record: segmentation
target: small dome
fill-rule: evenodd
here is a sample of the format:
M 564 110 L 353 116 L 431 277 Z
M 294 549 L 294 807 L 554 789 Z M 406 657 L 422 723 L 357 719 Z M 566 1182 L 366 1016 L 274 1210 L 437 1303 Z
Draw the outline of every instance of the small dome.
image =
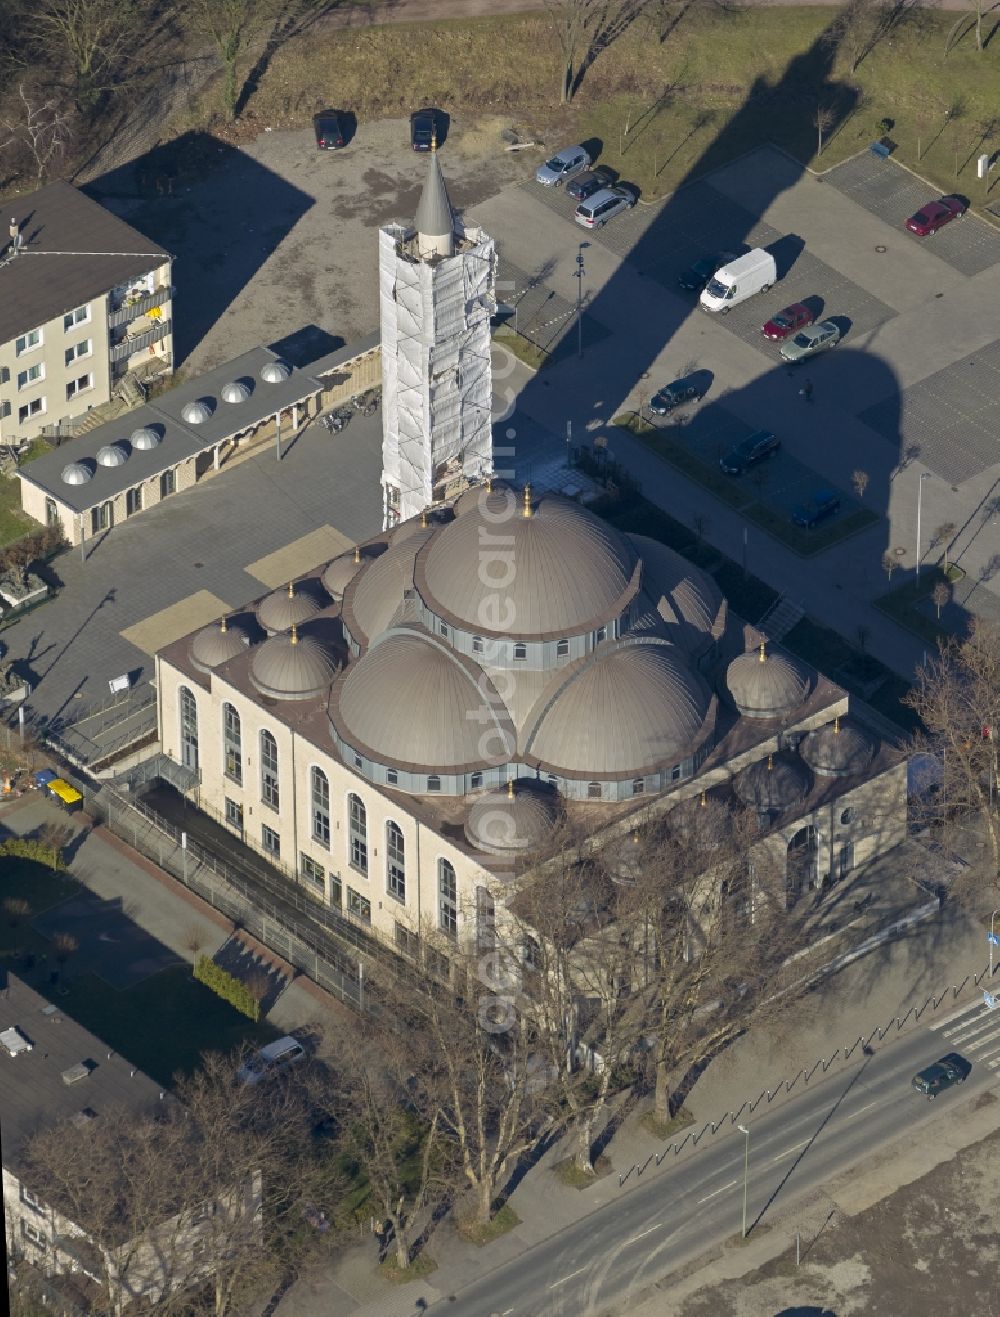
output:
M 643 590 L 668 628 L 669 637 L 689 654 L 700 656 L 725 634 L 728 611 L 726 599 L 712 576 L 696 567 L 681 555 L 664 544 L 644 536 L 630 534 L 628 538 L 641 557 L 643 564 L 642 582 Z
M 149 427 L 142 427 L 133 432 L 130 442 L 133 448 L 140 451 L 149 451 L 157 447 L 161 441 L 161 436 L 157 431 Z
M 726 685 L 734 704 L 744 717 L 770 719 L 792 712 L 803 704 L 809 694 L 812 684 L 812 675 L 806 667 L 783 651 L 768 652 L 766 642 L 762 641 L 759 648 L 740 655 L 730 663 L 726 676 Z
M 207 421 L 212 416 L 212 409 L 205 400 L 200 399 L 187 402 L 182 408 L 181 413 L 182 418 L 187 424 L 200 425 Z
M 238 404 L 247 400 L 251 395 L 251 388 L 247 381 L 241 380 L 226 383 L 221 390 L 221 399 L 228 404 Z
M 809 793 L 811 783 L 808 771 L 798 758 L 771 755 L 766 759 L 757 762 L 740 771 L 733 780 L 733 787 L 739 799 L 746 805 L 760 811 L 782 813 L 803 801 Z
M 240 628 L 230 628 L 224 616 L 218 623 L 213 623 L 198 631 L 191 642 L 190 652 L 192 661 L 199 670 L 208 671 L 233 658 L 244 650 L 248 643 L 248 638 Z
M 560 813 L 560 801 L 554 790 L 532 780 L 509 782 L 506 788 L 489 792 L 477 799 L 473 805 L 464 828 L 466 839 L 478 850 L 493 854 L 508 854 L 537 849 L 551 834 Z
M 505 482 L 493 479 L 488 477 L 485 482 L 474 485 L 465 491 L 457 498 L 452 506 L 456 518 L 478 509 L 483 506 L 489 507 L 488 500 L 491 495 L 507 497 L 503 492 L 510 488 Z M 514 500 L 516 505 L 516 494 L 511 494 Z
M 290 377 L 291 369 L 284 361 L 274 360 L 265 364 L 260 372 L 260 378 L 267 383 L 278 383 Z
M 257 607 L 257 617 L 260 624 L 270 635 L 288 631 L 293 625 L 301 625 L 311 619 L 320 611 L 322 604 L 317 597 L 315 589 L 308 584 L 298 588 L 291 581 L 288 586 L 275 591 L 265 597 Z
M 338 669 L 336 660 L 317 638 L 308 635 L 299 636 L 297 627 L 293 625 L 290 632 L 273 636 L 257 649 L 251 667 L 251 680 L 261 693 L 274 699 L 287 700 L 306 698 L 324 693 L 333 681 Z
M 390 532 L 389 539 L 392 545 L 401 544 L 411 539 L 435 525 L 425 511 L 418 517 L 414 517 L 398 525 Z
M 799 747 L 799 753 L 818 776 L 828 777 L 853 775 L 867 771 L 875 755 L 876 747 L 871 738 L 853 721 L 838 718 L 831 724 L 813 731 L 806 736 Z
M 103 447 L 98 451 L 97 460 L 98 465 L 109 468 L 121 467 L 127 462 L 129 454 L 120 444 L 111 444 Z
M 345 590 L 343 615 L 345 623 L 358 643 L 368 643 L 385 631 L 403 600 L 404 592 L 413 586 L 414 561 L 420 548 L 435 532 L 430 528 L 421 528 L 418 522 L 416 532 L 402 543 L 392 544 L 384 554 L 364 565 Z
M 321 577 L 324 588 L 334 600 L 338 600 L 342 598 L 345 589 L 364 565 L 364 559 L 359 545 L 354 550 L 339 556 L 327 565 Z
M 731 838 L 734 826 L 731 811 L 721 800 L 702 792 L 700 796 L 685 801 L 670 812 L 665 821 L 670 840 L 667 844 L 681 843 L 686 853 L 714 851 Z
M 83 485 L 91 480 L 93 474 L 89 466 L 81 462 L 73 462 L 64 467 L 61 474 L 62 481 L 68 485 L 75 486 Z

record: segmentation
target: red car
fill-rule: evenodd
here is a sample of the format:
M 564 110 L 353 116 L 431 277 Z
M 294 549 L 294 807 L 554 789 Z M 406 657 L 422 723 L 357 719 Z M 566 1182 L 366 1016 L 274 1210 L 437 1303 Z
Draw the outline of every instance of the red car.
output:
M 946 196 L 928 203 L 906 221 L 906 229 L 917 236 L 930 236 L 955 218 L 963 216 L 968 208 L 968 203 L 962 198 L 955 196 Z
M 783 340 L 800 329 L 813 323 L 814 319 L 814 314 L 806 304 L 798 303 L 785 308 L 769 320 L 762 328 L 763 335 L 768 339 L 774 341 L 779 341 Z

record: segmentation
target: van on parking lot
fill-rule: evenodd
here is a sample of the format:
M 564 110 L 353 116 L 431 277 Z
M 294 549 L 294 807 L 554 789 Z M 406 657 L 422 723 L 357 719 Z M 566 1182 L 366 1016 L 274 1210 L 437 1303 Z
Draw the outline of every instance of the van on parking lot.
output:
M 238 1072 L 237 1078 L 242 1084 L 256 1085 L 267 1077 L 284 1071 L 304 1058 L 306 1054 L 303 1045 L 292 1036 L 286 1036 L 267 1044 L 249 1058 Z
M 745 255 L 729 262 L 717 271 L 700 296 L 700 306 L 707 311 L 726 313 L 732 308 L 757 293 L 767 291 L 777 280 L 776 262 L 772 254 L 763 249 L 755 249 Z

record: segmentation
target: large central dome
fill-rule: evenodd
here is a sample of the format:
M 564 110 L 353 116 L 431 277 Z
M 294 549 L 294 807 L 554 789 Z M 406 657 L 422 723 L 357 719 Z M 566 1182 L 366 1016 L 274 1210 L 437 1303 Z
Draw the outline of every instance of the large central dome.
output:
M 639 588 L 641 567 L 637 553 L 626 538 L 578 504 L 549 495 L 527 508 L 511 490 L 500 490 L 482 499 L 434 536 L 420 553 L 415 564 L 414 583 L 428 607 L 451 624 L 469 632 L 490 636 L 539 640 L 582 634 L 612 621 L 626 610 Z

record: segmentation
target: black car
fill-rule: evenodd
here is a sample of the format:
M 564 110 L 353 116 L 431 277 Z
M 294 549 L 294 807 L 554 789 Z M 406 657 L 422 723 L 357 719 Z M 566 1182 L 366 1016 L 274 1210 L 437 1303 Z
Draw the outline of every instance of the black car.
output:
M 697 260 L 679 276 L 678 281 L 679 287 L 686 292 L 700 293 L 707 285 L 717 271 L 734 258 L 732 253 L 722 252 L 706 254 Z
M 972 1069 L 971 1063 L 957 1053 L 950 1053 L 914 1076 L 912 1082 L 912 1087 L 918 1092 L 930 1099 L 934 1098 L 941 1092 L 950 1087 L 967 1079 Z
M 804 504 L 796 507 L 792 513 L 792 519 L 795 524 L 806 529 L 813 529 L 822 521 L 836 514 L 840 508 L 840 496 L 833 490 L 819 490 Z
M 410 136 L 411 146 L 414 151 L 425 152 L 430 150 L 435 140 L 438 128 L 437 111 L 432 108 L 424 108 L 413 112 L 410 116 Z
M 736 444 L 720 459 L 720 468 L 728 475 L 739 475 L 746 471 L 748 467 L 770 456 L 780 449 L 780 441 L 773 433 L 766 431 L 758 431 Z
M 317 148 L 323 150 L 337 150 L 345 147 L 345 137 L 341 121 L 337 112 L 332 110 L 322 112 L 314 116 L 314 126 Z
M 580 203 L 602 189 L 611 187 L 615 182 L 617 176 L 614 171 L 604 165 L 578 175 L 566 184 L 566 193 Z
M 650 412 L 654 415 L 662 416 L 667 414 L 682 403 L 690 400 L 700 398 L 701 394 L 697 386 L 693 384 L 688 380 L 682 379 L 674 382 L 658 391 L 651 399 L 649 405 Z

